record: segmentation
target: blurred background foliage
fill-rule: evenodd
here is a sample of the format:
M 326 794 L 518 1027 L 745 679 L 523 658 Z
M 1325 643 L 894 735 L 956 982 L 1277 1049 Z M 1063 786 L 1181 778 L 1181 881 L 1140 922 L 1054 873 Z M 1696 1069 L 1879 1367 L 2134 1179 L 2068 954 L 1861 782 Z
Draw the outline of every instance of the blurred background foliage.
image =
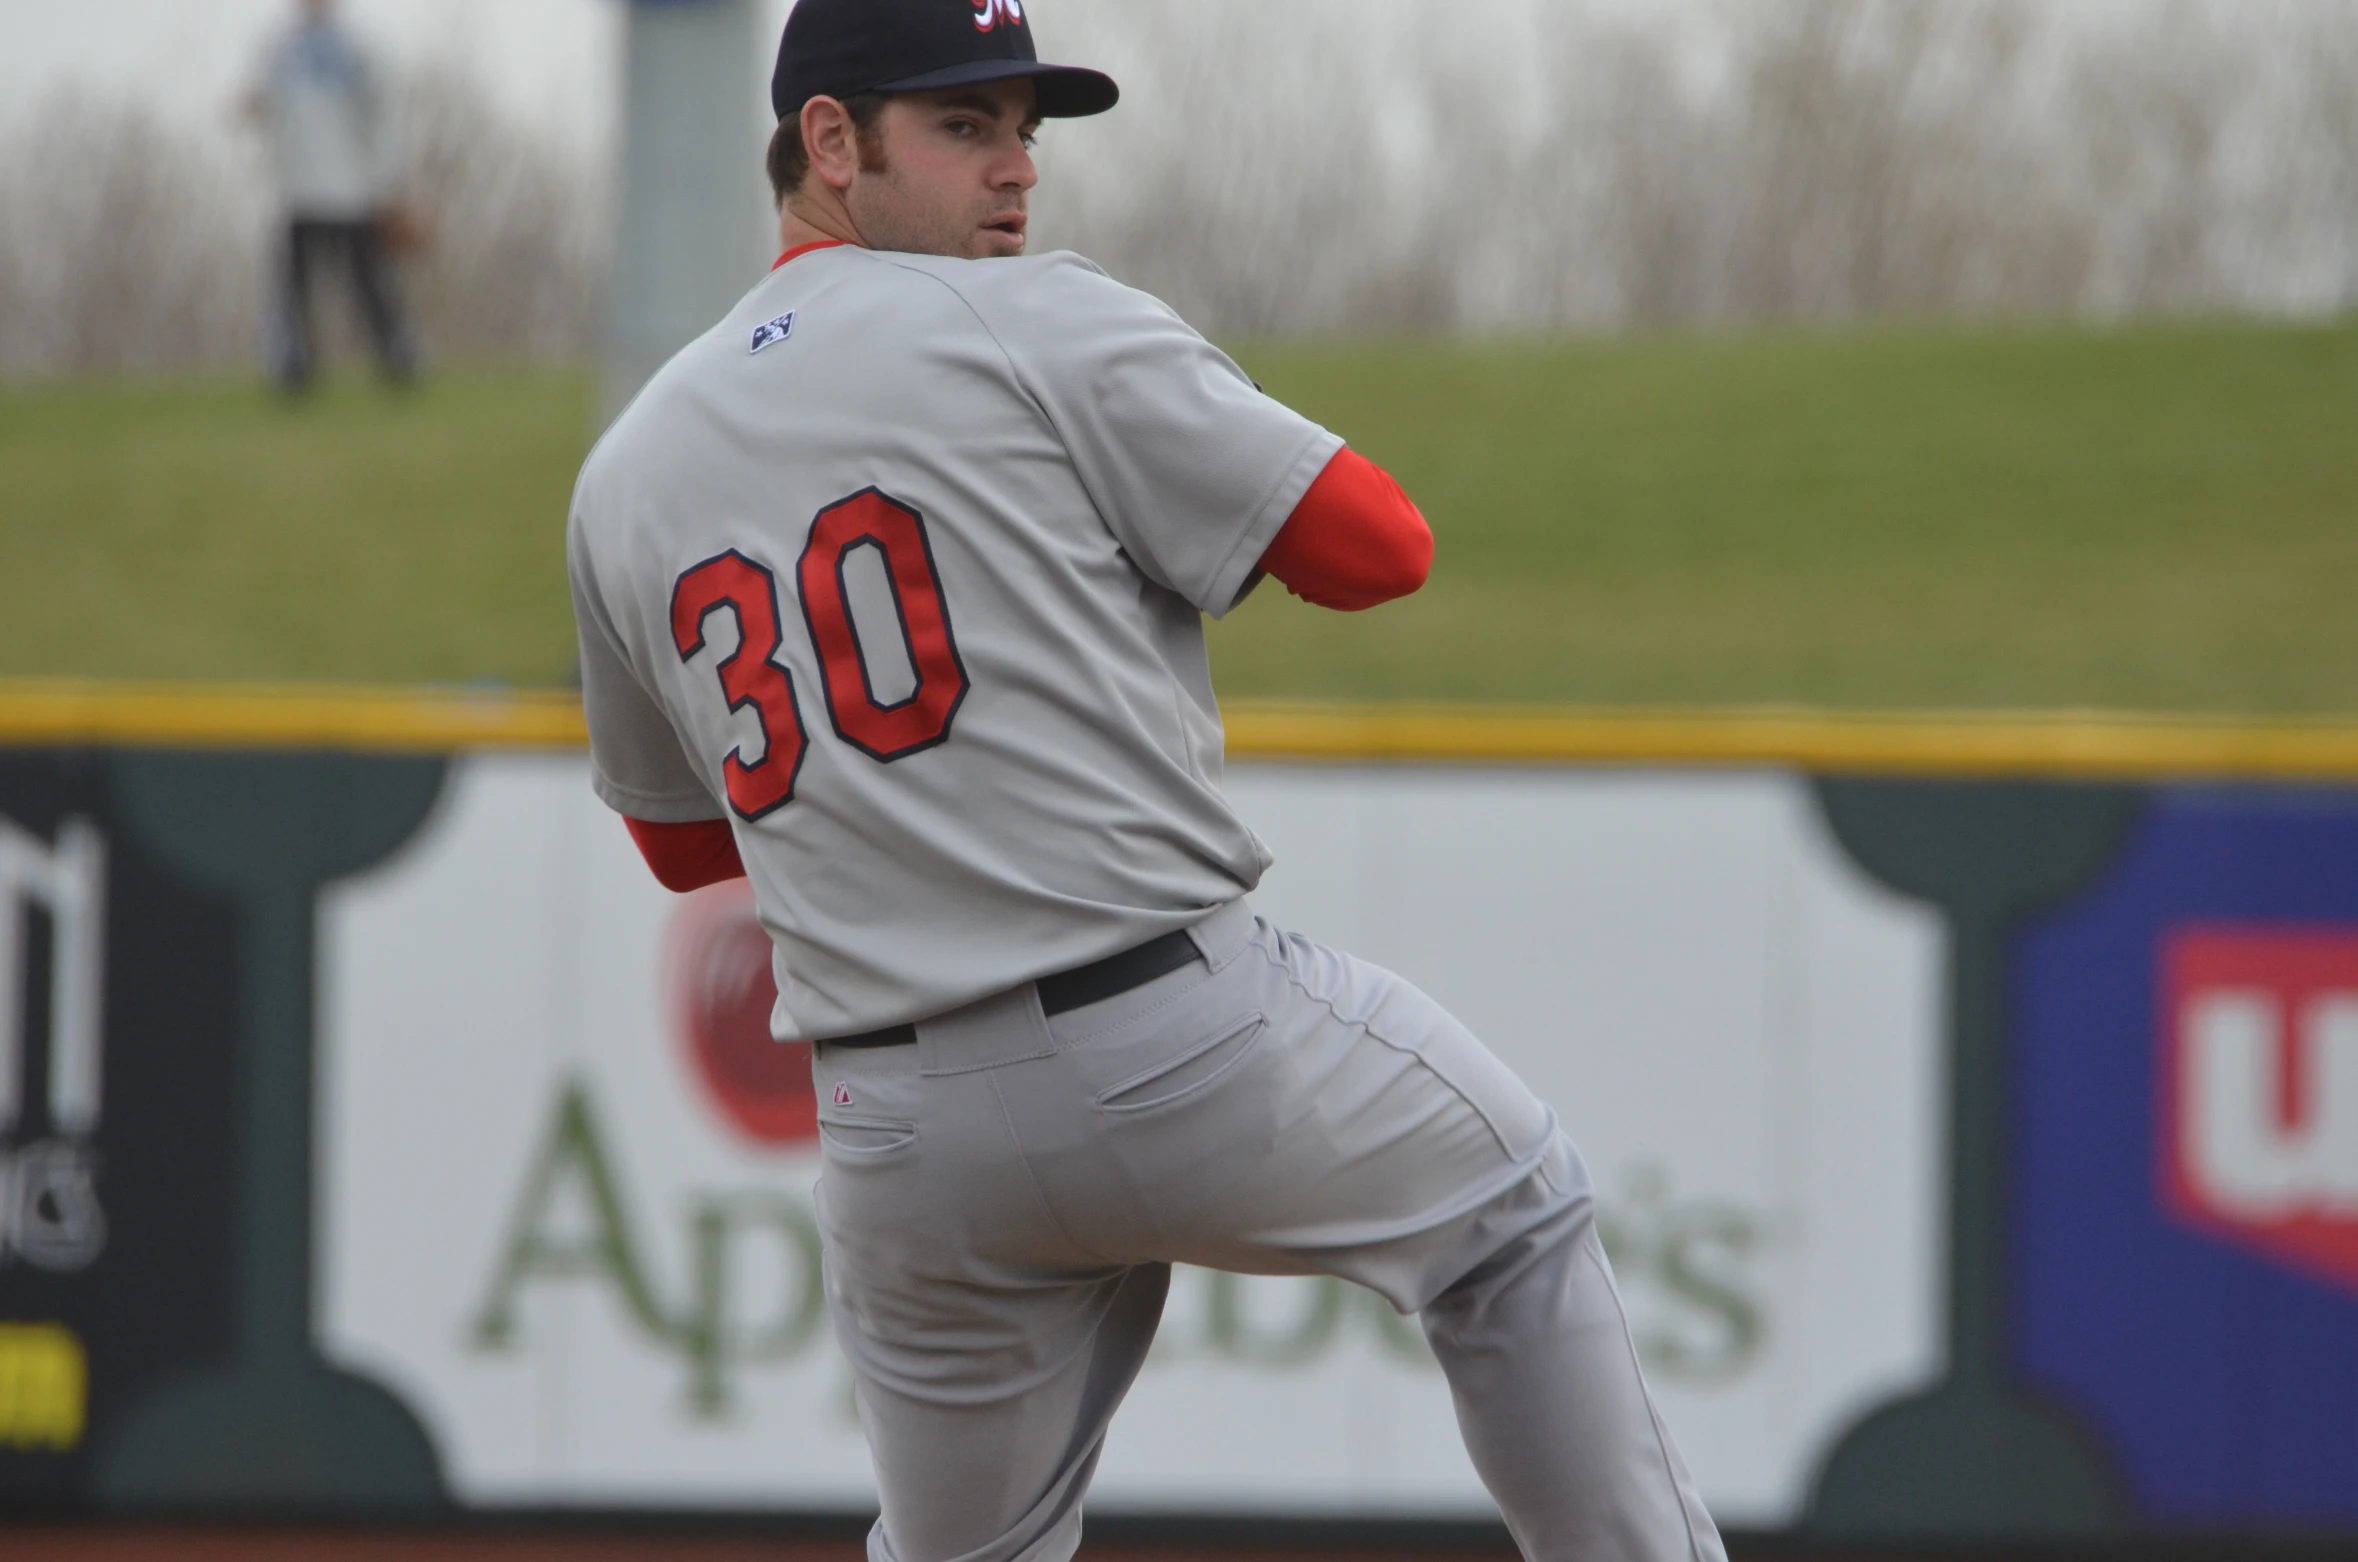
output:
M 1285 397 L 1396 469 L 1436 522 L 1441 568 L 1424 596 L 1366 619 L 1334 620 L 1267 591 L 1215 633 L 1222 688 L 1236 694 L 2358 711 L 2358 329 L 2358 0 L 1288 0 L 1067 0 L 1041 22 L 1055 51 L 1112 68 L 1128 97 L 1106 120 L 1049 127 L 1037 234 L 1168 298 Z M 411 190 L 442 234 L 407 279 L 442 371 L 408 399 L 343 383 L 308 407 L 272 405 L 253 381 L 269 229 L 248 152 L 108 98 L 53 95 L 0 126 L 0 674 L 555 681 L 571 666 L 560 552 L 565 496 L 588 441 L 611 203 L 604 156 L 518 116 L 467 66 L 410 60 L 403 89 Z M 748 126 L 747 200 L 761 200 L 757 127 Z
M 143 106 L 64 88 L 19 115 L 0 141 L 0 378 L 19 380 L 111 374 L 234 372 L 257 364 L 275 233 L 255 144 L 243 138 L 197 139 Z M 398 81 L 404 190 L 431 216 L 437 235 L 432 249 L 406 266 L 404 285 L 435 353 L 450 358 L 580 363 L 595 352 L 609 222 L 606 182 L 589 150 L 560 145 L 505 109 L 485 80 L 452 63 L 410 67 Z M 322 320 L 349 357 L 359 340 L 344 288 L 322 289 Z

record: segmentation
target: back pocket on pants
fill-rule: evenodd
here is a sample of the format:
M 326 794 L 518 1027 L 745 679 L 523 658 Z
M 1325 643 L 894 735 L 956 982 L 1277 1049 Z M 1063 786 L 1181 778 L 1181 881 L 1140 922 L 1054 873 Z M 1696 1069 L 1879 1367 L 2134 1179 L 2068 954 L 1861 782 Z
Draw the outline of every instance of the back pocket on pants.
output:
M 915 1123 L 893 1119 L 822 1117 L 818 1123 L 824 1150 L 856 1157 L 869 1157 L 887 1154 L 915 1143 L 917 1136 Z
M 1180 1054 L 1097 1095 L 1097 1105 L 1110 1113 L 1133 1114 L 1176 1105 L 1213 1089 L 1245 1061 L 1266 1029 L 1265 1017 L 1256 1013 Z

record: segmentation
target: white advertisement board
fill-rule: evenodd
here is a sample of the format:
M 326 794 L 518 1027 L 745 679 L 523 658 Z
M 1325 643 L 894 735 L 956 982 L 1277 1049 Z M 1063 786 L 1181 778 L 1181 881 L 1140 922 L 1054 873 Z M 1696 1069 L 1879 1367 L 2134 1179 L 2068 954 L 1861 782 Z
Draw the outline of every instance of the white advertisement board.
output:
M 472 1504 L 846 1509 L 873 1503 L 867 1458 L 818 1287 L 810 1092 L 801 1053 L 766 1040 L 767 954 L 739 884 L 676 898 L 655 885 L 574 758 L 482 757 L 458 761 L 437 817 L 395 861 L 332 892 L 322 914 L 321 1348 L 406 1398 L 436 1438 L 455 1494 Z M 1723 1524 L 1771 1528 L 1799 1517 L 1817 1461 L 1859 1413 L 1939 1375 L 1941 932 L 1931 914 L 1876 890 L 1841 856 L 1798 778 L 1782 775 L 1241 766 L 1229 792 L 1280 859 L 1254 903 L 1268 918 L 1399 970 L 1447 1004 L 1558 1109 L 1598 1176 L 1603 1224 L 1653 1384 Z M 1458 1441 L 1446 1388 L 1413 1323 L 1343 1283 L 1181 1273 L 1150 1366 L 1115 1424 L 1092 1503 L 1097 1510 L 1468 1517 L 1491 1511 Z

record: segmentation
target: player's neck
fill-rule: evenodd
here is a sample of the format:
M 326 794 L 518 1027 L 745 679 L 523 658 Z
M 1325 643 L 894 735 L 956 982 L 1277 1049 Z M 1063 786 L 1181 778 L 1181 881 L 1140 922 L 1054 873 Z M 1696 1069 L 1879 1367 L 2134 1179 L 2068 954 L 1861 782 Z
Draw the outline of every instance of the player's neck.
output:
M 780 225 L 781 253 L 788 253 L 812 244 L 842 243 L 865 247 L 865 242 L 847 212 L 797 200 L 782 207 Z

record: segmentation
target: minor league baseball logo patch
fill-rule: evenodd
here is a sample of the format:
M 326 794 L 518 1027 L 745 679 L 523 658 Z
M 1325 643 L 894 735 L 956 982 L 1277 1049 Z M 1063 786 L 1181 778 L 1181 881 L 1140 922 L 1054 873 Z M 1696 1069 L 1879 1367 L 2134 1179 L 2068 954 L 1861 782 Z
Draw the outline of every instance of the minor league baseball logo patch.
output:
M 753 332 L 749 352 L 756 355 L 770 346 L 787 340 L 792 334 L 796 317 L 795 312 L 790 311 L 761 325 Z
M 1022 26 L 1025 20 L 1021 0 L 974 0 L 976 12 L 975 25 L 980 32 L 991 32 L 1003 23 L 1009 26 Z

